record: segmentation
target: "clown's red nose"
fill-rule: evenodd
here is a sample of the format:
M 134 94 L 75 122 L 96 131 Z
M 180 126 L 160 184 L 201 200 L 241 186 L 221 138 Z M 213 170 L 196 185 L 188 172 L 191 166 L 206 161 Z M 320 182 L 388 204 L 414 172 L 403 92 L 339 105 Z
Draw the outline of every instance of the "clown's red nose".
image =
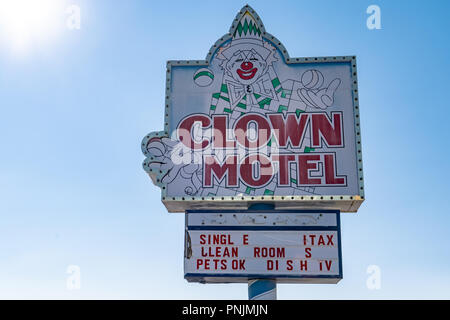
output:
M 249 70 L 253 68 L 253 64 L 251 62 L 247 61 L 248 62 L 242 62 L 241 67 L 242 70 Z

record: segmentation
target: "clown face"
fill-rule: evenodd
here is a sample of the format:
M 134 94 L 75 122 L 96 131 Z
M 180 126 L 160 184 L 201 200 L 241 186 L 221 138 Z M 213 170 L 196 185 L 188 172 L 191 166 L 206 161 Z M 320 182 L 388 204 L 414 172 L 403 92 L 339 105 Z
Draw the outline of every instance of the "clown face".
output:
M 240 50 L 236 51 L 232 57 L 227 61 L 225 67 L 228 72 L 235 80 L 244 85 L 249 85 L 256 81 L 260 76 L 264 74 L 267 66 L 267 62 L 264 59 L 254 48 L 250 50 Z

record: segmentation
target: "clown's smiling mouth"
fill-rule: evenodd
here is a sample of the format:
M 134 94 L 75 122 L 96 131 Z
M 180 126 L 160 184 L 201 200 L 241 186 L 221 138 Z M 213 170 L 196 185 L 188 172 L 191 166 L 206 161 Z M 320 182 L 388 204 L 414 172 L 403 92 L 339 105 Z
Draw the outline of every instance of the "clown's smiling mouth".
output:
M 258 69 L 256 68 L 254 68 L 248 71 L 244 71 L 240 69 L 239 69 L 236 71 L 241 79 L 246 80 L 252 79 L 255 75 Z

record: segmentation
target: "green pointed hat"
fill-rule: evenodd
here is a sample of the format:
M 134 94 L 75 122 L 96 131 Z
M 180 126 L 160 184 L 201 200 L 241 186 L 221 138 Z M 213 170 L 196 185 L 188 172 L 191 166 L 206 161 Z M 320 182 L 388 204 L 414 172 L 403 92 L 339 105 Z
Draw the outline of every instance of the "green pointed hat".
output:
M 271 52 L 270 50 L 265 47 L 262 37 L 262 33 L 260 28 L 253 15 L 247 10 L 242 15 L 234 31 L 230 46 L 221 53 L 228 59 L 238 50 L 250 50 L 254 48 L 265 58 L 267 58 Z
M 248 10 L 242 16 L 234 32 L 233 36 L 233 40 L 242 39 L 246 39 L 253 40 L 262 41 L 261 31 L 253 16 L 252 16 Z

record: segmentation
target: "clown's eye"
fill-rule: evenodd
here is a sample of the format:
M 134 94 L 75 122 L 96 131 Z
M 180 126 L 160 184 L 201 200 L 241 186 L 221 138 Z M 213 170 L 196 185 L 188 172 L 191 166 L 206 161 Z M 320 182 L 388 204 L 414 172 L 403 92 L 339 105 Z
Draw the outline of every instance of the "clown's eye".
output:
M 240 58 L 235 60 L 237 62 L 242 62 L 244 60 Z
M 258 59 L 256 58 L 251 58 L 248 60 L 253 61 L 258 61 Z

